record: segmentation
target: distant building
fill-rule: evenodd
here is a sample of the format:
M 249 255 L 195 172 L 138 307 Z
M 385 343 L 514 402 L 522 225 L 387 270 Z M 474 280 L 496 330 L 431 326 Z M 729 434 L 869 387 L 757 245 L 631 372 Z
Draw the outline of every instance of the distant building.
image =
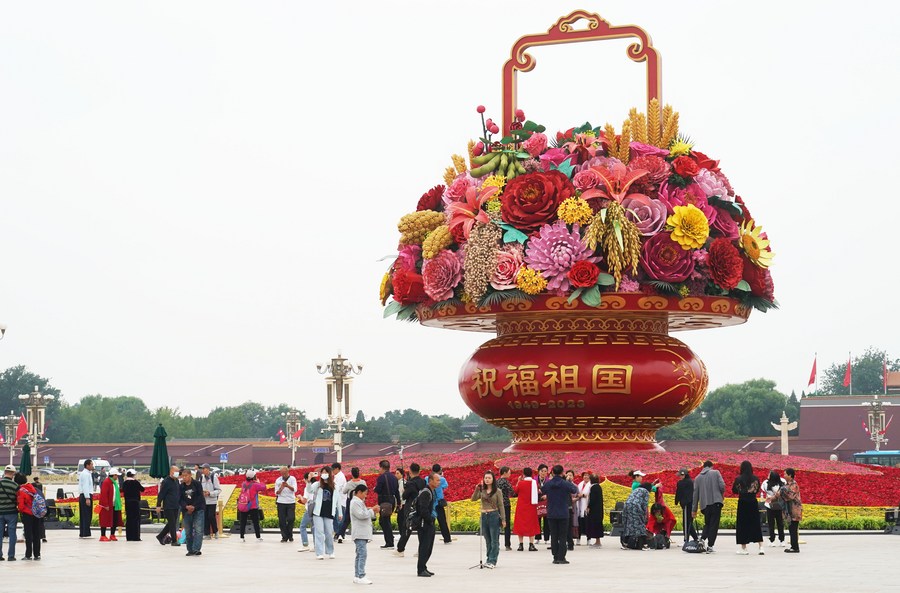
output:
M 889 395 L 894 394 L 900 395 L 900 372 L 888 372 L 886 384 L 887 388 L 887 392 Z
M 821 396 L 805 397 L 800 400 L 799 441 L 836 441 L 834 453 L 843 461 L 851 461 L 853 453 L 874 449 L 874 445 L 865 429 L 868 408 L 867 403 L 873 401 L 874 395 L 854 395 L 852 396 Z M 884 404 L 888 420 L 895 413 L 900 416 L 900 373 L 888 373 L 888 396 L 878 395 Z M 890 423 L 885 435 L 890 442 L 881 449 L 900 449 L 900 417 L 897 422 Z M 892 376 L 896 383 L 892 390 Z

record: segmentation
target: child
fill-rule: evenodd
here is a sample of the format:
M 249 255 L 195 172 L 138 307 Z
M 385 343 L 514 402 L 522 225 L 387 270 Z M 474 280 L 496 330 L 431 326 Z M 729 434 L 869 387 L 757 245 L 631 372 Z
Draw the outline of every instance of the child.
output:
M 368 509 L 365 504 L 368 488 L 364 482 L 356 486 L 353 491 L 353 496 L 350 502 L 350 510 L 352 537 L 356 545 L 355 568 L 355 577 L 353 582 L 357 584 L 372 584 L 372 581 L 366 578 L 365 569 L 367 554 L 366 546 L 372 538 L 373 529 L 372 521 L 376 516 L 376 511 L 380 509 L 378 504 Z

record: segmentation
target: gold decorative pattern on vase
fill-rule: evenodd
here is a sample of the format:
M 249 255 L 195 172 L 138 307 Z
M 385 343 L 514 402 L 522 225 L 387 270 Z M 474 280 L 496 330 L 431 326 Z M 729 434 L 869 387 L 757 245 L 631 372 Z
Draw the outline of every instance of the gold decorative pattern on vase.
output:
M 679 352 L 666 348 L 658 348 L 657 352 L 667 352 L 679 360 L 672 361 L 673 372 L 677 377 L 677 383 L 671 387 L 651 397 L 642 403 L 647 404 L 679 389 L 685 389 L 680 404 L 686 405 L 693 400 L 701 401 L 705 395 L 708 384 L 708 376 L 704 365 L 700 362 L 699 373 Z

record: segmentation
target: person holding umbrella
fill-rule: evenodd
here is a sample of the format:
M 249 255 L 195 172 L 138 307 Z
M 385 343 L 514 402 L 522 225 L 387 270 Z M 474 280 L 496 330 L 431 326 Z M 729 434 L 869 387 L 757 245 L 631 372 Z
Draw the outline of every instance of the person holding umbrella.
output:
M 100 494 L 98 503 L 99 511 L 99 522 L 101 530 L 100 542 L 117 541 L 115 534 L 116 528 L 122 525 L 122 512 L 123 506 L 118 479 L 121 471 L 117 468 L 112 468 L 107 477 L 101 484 Z M 106 532 L 108 528 L 111 534 L 107 537 Z

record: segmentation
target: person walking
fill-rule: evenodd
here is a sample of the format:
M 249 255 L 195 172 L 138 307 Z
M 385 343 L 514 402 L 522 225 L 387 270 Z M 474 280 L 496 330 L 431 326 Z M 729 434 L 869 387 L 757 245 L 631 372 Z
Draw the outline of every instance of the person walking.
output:
M 687 468 L 681 468 L 677 474 L 680 478 L 676 486 L 675 499 L 675 505 L 681 506 L 682 512 L 683 535 L 684 543 L 687 543 L 689 537 L 695 541 L 698 541 L 698 536 L 691 513 L 693 501 L 694 482 L 691 478 Z
M 526 466 L 523 470 L 523 475 L 517 483 L 515 489 L 517 501 L 517 507 L 514 519 L 513 532 L 518 538 L 518 546 L 517 551 L 524 551 L 524 538 L 528 537 L 528 551 L 538 551 L 534 543 L 535 534 L 540 534 L 540 526 L 538 521 L 537 508 L 539 500 L 539 491 L 537 482 L 534 478 L 532 468 Z
M 333 526 L 335 517 L 341 517 L 343 511 L 336 495 L 330 466 L 324 466 L 320 472 L 318 481 L 307 488 L 306 497 L 311 500 L 310 511 L 313 517 L 314 537 L 314 544 L 317 559 L 322 560 L 326 553 L 330 559 L 335 559 L 334 550 Z
M 257 474 L 256 470 L 250 469 L 245 473 L 245 480 L 241 487 L 241 492 L 238 503 L 238 512 L 240 528 L 240 538 L 241 542 L 245 541 L 246 524 L 247 525 L 248 518 L 252 523 L 257 542 L 262 542 L 261 533 L 259 511 L 259 493 L 265 492 L 266 487 L 257 480 Z
M 380 473 L 376 481 L 375 490 L 380 508 L 379 526 L 382 530 L 385 542 L 381 549 L 394 549 L 394 538 L 392 529 L 391 518 L 394 508 L 400 498 L 397 480 L 395 476 L 390 472 L 390 464 L 386 459 L 379 462 Z
M 203 539 L 205 507 L 205 496 L 200 482 L 194 478 L 190 469 L 184 468 L 181 473 L 180 495 L 179 500 L 180 508 L 183 514 L 183 527 L 185 534 L 185 544 L 187 548 L 186 556 L 200 556 Z
M 18 501 L 17 494 L 19 485 L 13 480 L 17 472 L 14 465 L 10 464 L 5 466 L 3 477 L 0 481 L 0 559 L 2 559 L 2 546 L 4 532 L 9 539 L 7 560 L 15 562 L 15 551 L 17 539 L 16 533 L 18 520 Z
M 647 525 L 649 518 L 649 502 L 652 485 L 647 481 L 632 490 L 626 501 L 622 512 L 623 530 L 621 537 L 622 549 L 643 549 L 647 536 Z
M 200 483 L 204 496 L 204 538 L 218 538 L 217 504 L 221 491 L 221 487 L 218 476 L 212 472 L 210 464 L 206 463 L 201 466 L 201 470 L 197 479 Z
M 717 538 L 724 498 L 725 487 L 724 480 L 720 472 L 712 468 L 713 464 L 711 460 L 706 460 L 700 473 L 695 480 L 692 504 L 692 518 L 695 518 L 699 509 L 704 517 L 704 525 L 701 535 L 701 540 L 705 542 L 706 553 L 713 553 L 715 543 Z
M 732 492 L 738 495 L 738 501 L 736 519 L 736 542 L 740 546 L 737 551 L 737 555 L 748 555 L 747 543 L 758 543 L 758 555 L 764 555 L 763 542 L 757 499 L 760 489 L 759 479 L 753 474 L 752 463 L 748 460 L 743 460 L 740 466 L 740 472 L 733 483 Z
M 603 492 L 600 482 L 599 476 L 595 474 L 591 474 L 589 480 L 590 484 L 584 518 L 585 524 L 584 532 L 587 545 L 593 545 L 593 547 L 602 547 L 600 539 L 604 537 L 604 509 Z M 594 544 L 590 543 L 593 538 Z
M 474 489 L 471 500 L 480 502 L 480 530 L 486 545 L 486 567 L 492 570 L 496 566 L 499 554 L 499 534 L 501 529 L 505 529 L 507 518 L 503 502 L 503 495 L 497 486 L 493 472 L 488 471 L 483 474 L 483 479 Z
M 99 508 L 99 522 L 101 533 L 100 542 L 118 541 L 115 533 L 117 528 L 123 524 L 122 515 L 123 505 L 120 491 L 119 480 L 120 470 L 114 467 L 110 469 L 108 474 L 101 484 L 98 502 Z M 109 537 L 105 534 L 109 528 Z
M 784 471 L 785 486 L 781 487 L 777 496 L 782 503 L 784 520 L 789 522 L 790 547 L 783 550 L 787 553 L 799 553 L 799 538 L 798 531 L 799 523 L 802 519 L 802 505 L 799 486 L 795 479 L 795 470 L 787 467 Z
M 179 468 L 173 465 L 170 469 L 170 474 L 162 480 L 158 489 L 157 502 L 157 513 L 165 516 L 166 524 L 156 537 L 161 545 L 166 545 L 165 536 L 169 534 L 171 546 L 180 546 L 177 533 L 180 504 L 180 491 L 178 478 Z
M 125 478 L 121 489 L 124 500 L 125 514 L 125 529 L 126 541 L 141 541 L 141 533 L 140 529 L 141 521 L 141 512 L 140 508 L 141 498 L 141 494 L 144 490 L 143 486 L 136 478 L 136 470 L 128 468 L 125 472 Z
M 312 523 L 312 515 L 310 511 L 311 504 L 311 500 L 305 496 L 308 492 L 309 486 L 318 481 L 318 472 L 305 472 L 303 477 L 304 491 L 298 495 L 298 500 L 304 507 L 304 513 L 299 525 L 299 529 L 301 540 L 301 547 L 297 552 L 305 552 L 310 550 L 309 546 L 307 528 L 311 529 Z M 315 535 L 313 529 L 313 539 L 315 542 Z
M 280 476 L 276 480 L 275 485 L 276 503 L 281 540 L 282 543 L 293 541 L 293 530 L 295 522 L 296 500 L 297 482 L 295 477 L 291 476 L 287 466 L 280 467 Z
M 376 511 L 380 511 L 379 504 L 367 509 L 365 504 L 368 488 L 365 483 L 355 485 L 350 497 L 349 512 L 352 523 L 352 538 L 355 545 L 354 584 L 374 584 L 366 575 L 367 545 L 373 538 L 373 527 L 372 522 L 376 516 Z
M 769 547 L 775 547 L 776 527 L 777 525 L 778 546 L 784 547 L 784 525 L 783 506 L 778 494 L 781 488 L 785 485 L 785 481 L 781 478 L 775 470 L 771 470 L 767 480 L 763 481 L 760 490 L 760 497 L 764 504 L 766 511 L 769 539 Z
M 25 553 L 24 560 L 28 561 L 35 560 L 41 560 L 41 527 L 44 519 L 34 515 L 33 506 L 34 498 L 38 491 L 33 484 L 28 484 L 26 476 L 18 472 L 13 479 L 18 484 L 17 499 L 17 504 L 23 526 L 25 545 Z
M 344 511 L 348 508 L 348 498 L 344 491 L 344 487 L 348 481 L 342 470 L 342 465 L 338 462 L 334 462 L 331 466 L 335 492 L 339 504 Z M 333 520 L 333 524 L 334 538 L 337 543 L 342 544 L 345 533 L 345 520 L 349 523 L 349 517 L 342 511 L 340 520 L 336 516 Z
M 93 512 L 93 496 L 94 490 L 93 467 L 93 461 L 89 459 L 85 459 L 83 470 L 79 473 L 79 538 L 91 538 L 91 523 Z
M 499 479 L 497 481 L 497 488 L 501 491 L 503 498 L 503 505 L 506 519 L 506 523 L 503 529 L 505 550 L 512 551 L 511 540 L 512 515 L 511 513 L 511 498 L 516 496 L 515 490 L 509 480 L 511 473 L 509 466 L 502 466 L 500 469 Z
M 424 489 L 428 488 L 427 479 L 424 477 L 425 471 L 420 468 L 419 464 L 414 462 L 410 466 L 410 477 L 405 483 L 401 498 L 403 503 L 398 514 L 403 517 L 402 523 L 403 527 L 400 534 L 400 538 L 394 556 L 403 557 L 406 545 L 412 533 L 417 528 L 409 524 L 409 514 L 419 493 Z
M 543 484 L 541 491 L 547 498 L 547 519 L 550 529 L 550 541 L 554 564 L 570 564 L 566 559 L 567 547 L 567 538 L 566 531 L 569 525 L 570 510 L 572 498 L 577 492 L 577 488 L 574 483 L 567 480 L 563 475 L 563 467 L 557 464 L 552 469 L 552 478 Z
M 418 546 L 417 577 L 430 577 L 436 574 L 428 570 L 427 563 L 432 555 L 435 536 L 435 522 L 437 518 L 437 499 L 435 493 L 436 489 L 440 487 L 442 476 L 436 472 L 432 472 L 429 477 L 426 488 L 419 493 L 414 501 L 417 516 Z

